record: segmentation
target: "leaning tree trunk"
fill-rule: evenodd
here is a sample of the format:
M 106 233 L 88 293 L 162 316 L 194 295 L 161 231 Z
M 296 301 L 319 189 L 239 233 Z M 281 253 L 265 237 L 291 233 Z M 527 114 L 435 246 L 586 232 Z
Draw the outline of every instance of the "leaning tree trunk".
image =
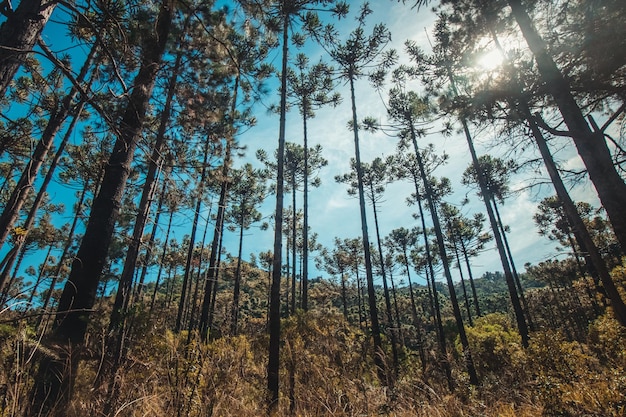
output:
M 239 304 L 241 280 L 241 261 L 243 240 L 243 236 L 245 221 L 245 213 L 244 211 L 245 203 L 241 203 L 241 212 L 239 222 L 239 234 L 238 257 L 236 268 L 235 277 L 231 315 L 231 335 L 233 336 L 237 335 L 238 331 Z
M 5 242 L 17 218 L 33 187 L 33 184 L 38 175 L 39 171 L 46 160 L 48 153 L 53 145 L 56 135 L 62 127 L 64 122 L 74 109 L 79 109 L 71 104 L 79 91 L 74 85 L 63 99 L 59 108 L 53 111 L 40 139 L 35 148 L 31 158 L 24 169 L 9 198 L 0 217 L 0 249 Z M 85 61 L 77 78 L 77 82 L 82 82 L 87 75 L 92 63 L 98 49 L 97 43 L 91 49 Z M 80 106 L 82 110 L 82 104 Z
M 519 275 L 516 269 L 511 249 L 508 243 L 508 239 L 506 235 L 506 230 L 501 218 L 495 197 L 492 194 L 491 199 L 496 218 L 507 255 L 519 297 L 524 311 L 530 331 L 534 331 L 534 326 L 530 311 L 526 301 L 524 292 Z
M 438 245 L 446 279 L 450 294 L 450 299 L 462 347 L 470 382 L 473 385 L 478 385 L 479 381 L 471 354 L 467 337 L 453 283 L 445 248 L 445 245 L 438 214 L 434 203 L 433 192 L 429 182 L 419 149 L 417 145 L 415 130 L 412 121 L 410 127 L 410 131 L 420 172 L 424 185 L 426 197 L 432 218 Z
M 120 134 L 110 156 L 99 192 L 93 203 L 90 217 L 79 249 L 59 303 L 54 329 L 49 346 L 56 354 L 41 358 L 35 384 L 32 390 L 30 403 L 27 408 L 26 415 L 33 415 L 40 412 L 45 415 L 66 415 L 65 408 L 69 401 L 78 368 L 81 347 L 84 341 L 102 272 L 114 230 L 134 154 L 167 41 L 174 12 L 174 0 L 164 0 L 161 5 L 155 28 L 155 35 L 146 38 L 140 69 L 133 83 L 134 87 L 119 127 Z
M 571 135 L 578 152 L 585 166 L 602 204 L 612 225 L 622 251 L 626 251 L 626 216 L 624 216 L 624 207 L 626 207 L 626 185 L 614 165 L 602 131 L 592 131 L 573 95 L 569 84 L 548 52 L 547 45 L 535 28 L 530 17 L 520 0 L 508 0 L 509 5 L 524 37 L 535 58 L 538 70 L 544 83 L 544 87 L 552 96 Z
M 587 228 L 579 214 L 575 204 L 571 198 L 561 178 L 544 136 L 530 114 L 527 105 L 522 103 L 521 106 L 530 127 L 543 160 L 558 197 L 562 203 L 566 215 L 576 235 L 579 236 L 596 271 L 604 288 L 606 295 L 609 299 L 615 316 L 622 326 L 626 326 L 626 306 L 612 278 L 604 260 L 601 255 Z
M 0 28 L 0 99 L 4 97 L 8 87 L 20 67 L 32 50 L 44 27 L 58 3 L 56 0 L 45 1 L 41 0 L 21 0 L 15 11 L 6 9 L 2 11 L 7 18 Z M 11 2 L 4 1 L 1 7 L 10 6 Z
M 398 377 L 398 371 L 399 361 L 397 345 L 397 331 L 394 327 L 392 308 L 387 281 L 386 273 L 383 254 L 378 222 L 376 202 L 375 200 L 373 182 L 369 183 L 373 213 L 374 213 L 374 221 L 377 240 L 377 244 L 379 253 L 379 259 L 383 284 L 383 291 L 384 295 L 387 319 L 390 327 L 390 336 L 392 348 L 392 355 L 394 370 L 394 378 Z
M 478 297 L 475 285 L 474 280 L 472 269 L 469 258 L 469 254 L 465 243 L 461 235 L 460 239 L 460 243 L 462 252 L 468 273 L 468 277 L 470 284 L 470 288 L 471 286 L 473 300 L 475 305 L 476 317 L 480 317 L 481 313 L 479 304 Z
M 426 358 L 423 339 L 421 329 L 422 324 L 419 318 L 410 271 L 408 253 L 406 245 L 403 247 L 403 251 L 406 271 L 409 288 L 409 292 L 411 305 L 411 311 L 414 327 L 415 327 L 418 341 L 418 350 L 423 371 L 426 367 Z M 444 340 L 443 349 L 443 356 L 448 356 L 445 352 L 445 342 Z M 447 364 L 447 359 L 445 363 Z
M 149 217 L 150 209 L 157 188 L 158 176 L 161 165 L 163 150 L 166 140 L 166 132 L 170 118 L 173 99 L 177 82 L 178 73 L 181 63 L 183 53 L 178 51 L 168 84 L 165 102 L 160 117 L 159 125 L 149 162 L 148 170 L 146 174 L 132 236 L 128 245 L 127 252 L 110 320 L 109 333 L 120 327 L 125 312 L 130 302 L 133 279 L 143 236 L 144 229 Z
M 72 223 L 63 247 L 63 250 L 52 275 L 52 281 L 50 284 L 48 293 L 47 293 L 41 308 L 42 314 L 37 325 L 37 330 L 40 331 L 44 330 L 48 323 L 50 317 L 47 312 L 47 309 L 50 303 L 54 289 L 57 283 L 66 258 L 74 240 L 74 234 L 81 215 L 89 184 L 89 179 L 87 179 L 85 185 L 81 191 L 78 199 L 75 205 L 75 211 Z
M 115 388 L 115 377 L 121 364 L 125 335 L 128 331 L 125 318 L 130 302 L 134 277 L 145 226 L 148 220 L 151 205 L 157 186 L 157 182 L 161 164 L 162 154 L 166 139 L 166 132 L 170 117 L 172 104 L 176 85 L 176 81 L 182 58 L 182 53 L 178 51 L 168 84 L 164 107 L 161 113 L 159 125 L 149 162 L 148 168 L 141 195 L 132 235 L 128 247 L 114 302 L 109 321 L 107 347 L 105 357 L 106 366 L 102 367 L 96 387 L 110 375 L 109 387 L 112 392 Z
M 450 233 L 452 241 L 452 245 L 454 249 L 454 253 L 455 257 L 458 267 L 460 280 L 462 288 L 466 311 L 468 319 L 469 326 L 473 326 L 473 322 L 471 314 L 470 304 L 468 296 L 465 282 L 465 278 L 463 273 L 456 238 L 455 233 L 452 229 L 452 225 L 448 222 L 448 226 L 450 229 Z
M 16 241 L 14 246 L 15 250 L 20 251 L 25 243 L 28 235 L 32 227 L 39 209 L 43 203 L 47 188 L 52 179 L 57 166 L 60 161 L 66 146 L 81 115 L 84 105 L 84 101 L 81 101 L 73 111 L 73 118 L 62 140 L 52 161 L 41 186 L 29 211 L 22 227 L 26 233 L 22 235 Z M 3 288 L 6 275 L 1 273 L 0 278 L 0 290 Z M 9 257 L 6 268 L 11 267 L 15 257 Z M 54 282 L 56 277 L 52 278 Z
M 183 327 L 184 315 L 187 299 L 188 286 L 190 285 L 193 253 L 194 252 L 195 240 L 202 203 L 203 195 L 202 189 L 203 189 L 206 179 L 209 148 L 210 137 L 207 137 L 204 150 L 204 156 L 199 184 L 201 188 L 196 198 L 197 199 L 195 207 L 192 227 L 186 261 L 180 298 L 175 326 L 175 331 L 180 332 Z
M 488 189 L 483 171 L 480 165 L 466 118 L 460 117 L 460 121 L 462 125 L 472 160 L 472 164 L 476 172 L 477 179 L 496 244 L 505 276 L 510 297 L 523 347 L 528 347 L 529 339 L 529 332 L 516 287 L 515 281 L 510 266 L 496 219 L 490 201 L 491 192 Z M 450 83 L 454 95 L 458 97 L 458 92 L 451 68 L 448 66 L 447 70 Z
M 417 200 L 419 215 L 421 221 L 424 244 L 427 260 L 427 267 L 426 276 L 429 290 L 432 291 L 431 298 L 431 307 L 436 326 L 439 346 L 445 374 L 449 389 L 452 391 L 454 387 L 451 368 L 448 358 L 447 349 L 444 331 L 438 292 L 436 286 L 435 279 L 433 254 L 432 254 L 426 226 L 424 211 L 421 198 L 420 198 L 419 179 L 416 172 L 412 172 L 413 179 Z M 419 152 L 415 141 L 414 145 L 416 154 Z

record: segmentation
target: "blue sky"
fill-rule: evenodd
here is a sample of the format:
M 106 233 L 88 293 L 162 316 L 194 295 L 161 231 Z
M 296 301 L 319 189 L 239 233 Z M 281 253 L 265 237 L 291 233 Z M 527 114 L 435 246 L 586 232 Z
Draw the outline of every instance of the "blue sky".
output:
M 349 172 L 349 161 L 354 155 L 353 133 L 346 128 L 351 116 L 349 91 L 346 85 L 339 85 L 338 89 L 344 100 L 337 108 L 325 108 L 317 112 L 317 116 L 309 122 L 309 143 L 322 145 L 328 165 L 320 171 L 322 186 L 310 190 L 310 224 L 313 231 L 318 233 L 320 243 L 331 249 L 334 237 L 347 238 L 361 236 L 358 199 L 347 195 L 346 186 L 335 182 L 334 176 Z M 526 262 L 536 263 L 558 255 L 555 243 L 539 236 L 532 219 L 538 200 L 553 193 L 551 188 L 545 186 L 540 189 L 522 191 L 508 199 L 501 208 L 502 221 L 510 227 L 509 241 L 519 271 Z M 403 43 L 408 39 L 414 40 L 426 51 L 431 50 L 426 33 L 431 32 L 435 16 L 428 8 L 415 10 L 396 2 L 372 2 L 373 13 L 368 20 L 373 23 L 385 22 L 392 32 L 392 42 L 389 47 L 397 49 L 402 57 Z M 467 195 L 471 203 L 461 209 L 467 217 L 484 210 L 484 205 L 475 192 L 460 184 L 462 173 L 471 162 L 465 136 L 458 134 L 447 137 L 434 133 L 420 141 L 421 147 L 433 142 L 439 151 L 445 151 L 450 157 L 449 163 L 436 171 L 435 175 L 448 177 L 452 183 L 454 193 L 445 200 L 457 206 Z M 383 237 L 395 228 L 417 226 L 419 222 L 412 217 L 417 207 L 406 205 L 405 200 L 415 188 L 408 183 L 394 183 L 388 185 L 383 202 L 379 206 L 380 233 Z M 257 148 L 273 149 L 277 148 L 278 116 L 257 112 L 258 125 L 239 138 L 249 148 L 248 155 L 253 156 Z M 373 115 L 384 123 L 387 119 L 385 109 L 378 93 L 371 88 L 366 80 L 359 80 L 356 86 L 357 111 L 360 118 Z M 394 153 L 397 140 L 382 133 L 360 132 L 361 156 L 363 162 Z M 505 146 L 494 145 L 496 132 L 493 128 L 473 128 L 478 153 L 504 156 L 509 149 Z M 476 277 L 485 272 L 503 270 L 492 241 L 486 251 L 472 261 Z M 287 140 L 302 143 L 302 129 L 300 116 L 295 110 L 287 114 Z M 270 248 L 272 244 L 272 233 L 263 234 L 256 232 L 244 244 L 244 252 L 255 252 L 262 248 Z M 515 190 L 526 188 L 537 174 L 523 174 L 512 177 L 511 188 Z M 573 191 L 574 198 L 593 202 L 593 191 L 588 186 Z M 355 28 L 354 21 L 349 17 L 338 26 L 344 34 Z M 375 233 L 372 211 L 368 209 L 368 224 L 370 239 L 374 243 Z M 577 155 L 566 155 L 568 167 L 581 167 Z M 271 213 L 276 202 L 272 195 L 263 207 L 264 212 Z M 324 60 L 328 59 L 321 50 L 317 52 Z M 436 132 L 438 126 L 434 125 L 431 132 Z M 276 90 L 274 102 L 278 101 L 278 94 Z M 302 204 L 300 195 L 298 205 Z
M 346 238 L 359 237 L 361 233 L 358 199 L 348 196 L 345 185 L 335 183 L 334 176 L 349 172 L 351 159 L 354 155 L 353 133 L 346 128 L 352 113 L 346 84 L 340 84 L 337 89 L 343 95 L 343 102 L 336 108 L 327 107 L 317 111 L 317 116 L 309 121 L 309 145 L 322 144 L 324 156 L 330 163 L 319 172 L 323 184 L 319 188 L 310 188 L 309 224 L 313 232 L 318 233 L 318 242 L 331 249 L 335 237 Z M 542 189 L 527 189 L 509 198 L 501 209 L 503 220 L 510 228 L 510 243 L 517 266 L 521 270 L 526 262 L 535 263 L 558 255 L 553 242 L 539 236 L 532 219 L 538 200 L 554 192 L 546 185 Z M 374 12 L 368 19 L 371 24 L 383 22 L 390 28 L 393 37 L 390 47 L 398 50 L 403 61 L 402 53 L 404 41 L 411 38 L 429 52 L 427 33 L 431 31 L 435 16 L 428 8 L 416 10 L 395 1 L 378 1 L 370 3 Z M 461 176 L 470 161 L 465 138 L 458 134 L 447 137 L 434 133 L 421 141 L 422 147 L 432 142 L 440 152 L 445 151 L 450 157 L 449 163 L 436 171 L 435 175 L 449 177 L 455 192 L 445 200 L 457 206 L 468 195 L 471 203 L 462 209 L 466 217 L 484 211 L 484 206 L 475 193 L 460 184 Z M 405 200 L 414 190 L 410 183 L 395 183 L 388 185 L 384 200 L 379 206 L 380 233 L 384 238 L 393 228 L 418 226 L 418 221 L 412 217 L 417 208 L 406 205 Z M 246 157 L 237 163 L 257 162 L 254 156 L 256 149 L 265 148 L 270 154 L 277 146 L 279 121 L 277 115 L 268 113 L 262 104 L 255 107 L 258 124 L 239 136 L 240 143 L 247 146 Z M 384 122 L 386 118 L 385 108 L 378 93 L 371 88 L 366 80 L 359 80 L 356 86 L 357 110 L 360 118 L 373 116 Z M 395 152 L 396 140 L 382 133 L 361 132 L 361 156 L 363 163 Z M 243 250 L 244 257 L 272 249 L 273 232 L 252 228 L 246 234 Z M 505 155 L 508 149 L 505 145 L 497 145 L 495 128 L 473 128 L 479 154 Z M 502 270 L 493 243 L 489 243 L 488 250 L 473 260 L 474 276 L 480 276 L 483 272 Z M 302 143 L 302 121 L 296 109 L 287 114 L 287 141 Z M 189 212 L 180 212 L 176 221 L 177 226 L 173 236 L 180 242 L 185 234 L 189 234 L 191 225 Z M 520 173 L 512 178 L 511 188 L 515 190 L 524 189 L 538 176 L 545 177 L 544 173 Z M 43 37 L 58 50 L 63 48 L 63 33 L 51 23 Z M 587 201 L 597 206 L 594 190 L 584 185 L 572 190 L 574 199 Z M 352 16 L 361 3 L 352 2 L 353 13 L 337 25 L 344 36 L 356 26 Z M 225 248 L 234 256 L 237 252 L 237 232 L 225 231 Z M 559 156 L 568 168 L 581 168 L 580 160 L 570 151 Z M 305 51 L 314 63 L 320 58 L 327 60 L 322 49 L 309 46 Z M 265 217 L 272 215 L 275 205 L 275 196 L 269 196 L 261 209 Z M 263 100 L 263 104 L 278 103 L 278 92 L 275 87 Z M 372 212 L 368 210 L 369 239 L 374 242 L 375 234 Z M 31 255 L 23 266 L 38 265 L 41 257 Z M 67 193 L 57 189 L 50 192 L 57 200 L 64 200 Z M 280 52 L 276 50 L 269 57 L 277 67 L 280 62 Z M 73 201 L 69 200 L 63 222 L 69 221 Z M 311 256 L 311 278 L 320 274 L 314 268 L 314 252 Z M 66 13 L 61 10 L 56 11 L 55 20 L 63 19 Z M 202 222 L 197 237 L 201 238 L 203 226 Z M 80 140 L 80 134 L 76 132 L 74 141 Z M 301 195 L 298 195 L 298 206 L 302 205 Z M 275 81 L 269 83 L 269 87 L 277 85 Z M 438 131 L 435 125 L 431 132 Z

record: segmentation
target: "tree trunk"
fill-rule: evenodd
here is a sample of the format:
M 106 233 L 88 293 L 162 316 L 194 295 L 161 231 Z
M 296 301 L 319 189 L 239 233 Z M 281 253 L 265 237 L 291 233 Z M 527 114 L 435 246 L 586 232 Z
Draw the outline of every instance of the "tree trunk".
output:
M 236 268 L 235 277 L 233 296 L 233 303 L 231 313 L 231 335 L 237 335 L 238 331 L 239 300 L 240 293 L 241 279 L 241 266 L 242 246 L 243 242 L 244 220 L 244 214 L 243 207 L 240 219 L 240 230 L 239 237 L 238 256 Z M 242 203 L 242 207 L 245 205 Z
M 158 229 L 163 205 L 165 198 L 165 193 L 167 189 L 167 183 L 169 176 L 167 172 L 162 181 L 161 191 L 160 191 L 152 227 L 148 241 L 146 244 L 145 261 L 142 267 L 140 277 L 134 291 L 134 298 L 135 302 L 138 302 L 142 296 L 144 288 L 147 272 L 154 248 L 154 245 Z M 154 285 L 158 287 L 158 283 Z
M 184 315 L 187 299 L 188 286 L 190 285 L 190 275 L 192 267 L 192 261 L 195 243 L 195 237 L 197 230 L 199 217 L 201 209 L 203 196 L 203 188 L 206 179 L 210 137 L 207 137 L 204 150 L 204 157 L 199 184 L 200 186 L 195 207 L 193 222 L 187 254 L 182 286 L 175 326 L 175 331 L 180 332 L 183 327 Z
M 303 135 L 304 157 L 303 209 L 303 238 L 302 261 L 302 266 L 301 283 L 302 287 L 301 306 L 304 311 L 308 311 L 308 251 L 309 253 L 308 238 L 308 186 L 309 176 L 308 178 L 309 164 L 308 159 L 309 159 L 307 131 L 307 121 L 306 110 L 303 114 Z
M 473 326 L 473 322 L 471 314 L 470 305 L 466 287 L 464 275 L 462 269 L 458 248 L 454 235 L 454 231 L 451 230 L 450 232 L 452 236 L 452 244 L 454 249 L 455 257 L 458 267 L 460 280 L 462 288 L 466 311 L 468 319 L 469 326 Z
M 81 101 L 73 112 L 73 119 L 64 136 L 50 165 L 43 182 L 30 209 L 22 227 L 27 232 L 18 239 L 17 238 L 14 246 L 18 252 L 21 250 L 31 229 L 36 217 L 37 213 L 43 202 L 47 188 L 53 176 L 57 166 L 63 154 L 66 145 L 73 132 L 74 128 L 80 117 L 84 106 L 84 101 Z M 0 291 L 3 287 L 6 276 L 3 273 L 0 277 Z M 7 267 L 10 268 L 15 258 L 8 259 Z
M 81 215 L 89 184 L 89 179 L 87 179 L 85 185 L 81 191 L 80 195 L 77 202 L 74 216 L 63 250 L 56 267 L 52 275 L 52 281 L 42 307 L 42 311 L 43 313 L 37 326 L 38 331 L 41 331 L 45 324 L 46 327 L 50 316 L 48 315 L 46 311 L 49 305 L 55 287 L 58 281 L 61 270 L 74 240 L 74 234 Z
M 516 288 L 516 286 L 508 260 L 496 218 L 490 203 L 490 193 L 487 187 L 484 175 L 479 163 L 478 157 L 475 150 L 472 137 L 465 119 L 461 118 L 463 129 L 469 148 L 473 166 L 476 171 L 480 189 L 486 209 L 500 258 L 503 267 L 509 293 L 516 319 L 518 330 L 520 334 L 523 347 L 528 347 L 529 337 L 527 324 Z M 449 76 L 453 89 L 455 95 L 458 95 L 452 74 L 449 71 Z
M 21 0 L 15 11 L 5 9 L 7 18 L 5 22 L 0 26 L 0 99 L 4 98 L 7 89 L 21 65 L 31 52 L 45 25 L 57 5 L 57 1 L 53 0 L 46 1 L 40 0 Z M 5 8 L 11 2 L 3 2 L 1 7 Z
M 341 276 L 341 292 L 343 311 L 344 318 L 348 321 L 347 297 L 346 285 L 345 274 L 343 269 L 342 267 L 340 272 Z
M 411 311 L 414 327 L 415 325 L 418 341 L 418 350 L 423 371 L 426 366 L 426 359 L 421 332 L 421 322 L 418 314 L 410 272 L 409 264 L 409 260 L 406 245 L 403 248 L 404 257 L 405 261 L 405 265 L 409 287 L 409 292 L 411 304 Z M 443 350 L 445 355 L 445 341 Z
M 276 415 L 278 410 L 279 391 L 280 343 L 280 284 L 282 268 L 282 242 L 284 183 L 284 163 L 286 112 L 288 45 L 289 16 L 285 9 L 283 17 L 282 28 L 283 35 L 281 81 L 280 115 L 277 162 L 275 225 L 273 249 L 272 282 L 270 298 L 269 333 L 268 362 L 267 370 L 268 408 L 268 415 Z
M 126 322 L 125 317 L 129 306 L 132 292 L 132 286 L 145 226 L 148 220 L 151 205 L 157 188 L 158 174 L 160 170 L 163 149 L 165 144 L 167 127 L 169 122 L 178 73 L 182 57 L 180 50 L 176 56 L 174 66 L 168 83 L 165 103 L 161 113 L 159 125 L 149 162 L 136 217 L 132 236 L 129 242 L 122 272 L 119 279 L 119 284 L 110 317 L 107 347 L 107 359 L 108 365 L 103 368 L 108 372 L 104 372 L 103 377 L 109 372 L 114 379 L 121 361 L 121 351 L 115 347 L 123 348 L 123 341 L 117 339 L 124 338 Z
M 297 292 L 297 244 L 297 221 L 296 198 L 296 189 L 295 166 L 292 172 L 292 202 L 293 208 L 292 225 L 292 258 L 291 260 L 292 264 L 291 269 L 292 267 L 291 302 L 291 313 L 294 314 L 296 310 L 297 302 L 296 298 Z
M 0 220 L 0 249 L 5 242 L 31 190 L 40 170 L 46 159 L 49 151 L 53 145 L 55 137 L 63 125 L 68 116 L 72 111 L 72 103 L 78 92 L 77 87 L 72 87 L 61 103 L 60 108 L 53 111 L 42 135 L 33 152 L 31 159 L 27 164 L 22 174 L 4 207 Z M 77 82 L 82 82 L 85 78 L 90 68 L 98 47 L 95 45 L 91 49 L 85 61 L 77 78 Z M 79 107 L 82 111 L 83 104 L 79 104 L 74 113 Z
M 438 292 L 435 283 L 435 277 L 432 254 L 430 248 L 430 243 L 428 239 L 428 234 L 425 221 L 424 211 L 420 197 L 419 180 L 414 173 L 413 180 L 416 194 L 419 213 L 422 227 L 422 231 L 427 259 L 427 265 L 428 271 L 426 272 L 428 285 L 432 293 L 431 301 L 434 305 L 431 306 L 435 320 L 441 357 L 443 364 L 444 370 L 450 391 L 454 389 L 450 364 L 448 360 L 447 350 L 439 300 Z M 414 141 L 414 149 L 417 158 L 419 149 Z M 430 272 L 430 281 L 429 279 Z
M 378 250 L 379 252 L 379 262 L 380 262 L 384 296 L 386 309 L 387 320 L 390 327 L 390 336 L 392 347 L 392 355 L 394 370 L 394 378 L 397 378 L 398 373 L 399 362 L 397 344 L 397 330 L 394 325 L 391 302 L 387 283 L 385 266 L 379 229 L 376 204 L 374 194 L 373 184 L 370 180 L 370 192 L 372 196 L 372 207 L 374 215 L 374 219 Z M 393 382 L 388 374 L 388 384 L 393 386 Z
M 159 286 L 167 253 L 167 246 L 172 226 L 172 222 L 174 213 L 174 209 L 170 213 L 168 224 L 165 235 L 163 243 L 163 251 L 159 263 L 159 267 L 155 283 L 155 287 L 152 296 L 148 314 L 150 317 L 153 311 L 157 293 Z M 163 194 L 167 188 L 167 181 L 164 180 L 163 189 Z
M 478 378 L 471 354 L 467 337 L 453 283 L 446 253 L 444 240 L 437 211 L 433 200 L 433 192 L 431 188 L 417 144 L 416 135 L 413 124 L 411 123 L 410 129 L 417 160 L 424 185 L 426 196 L 431 214 L 432 218 L 438 245 L 450 294 L 450 299 L 462 347 L 470 382 L 473 385 L 478 385 Z
M 596 271 L 613 308 L 613 313 L 622 326 L 626 326 L 626 306 L 613 280 L 605 263 L 586 226 L 580 216 L 576 207 L 563 183 L 544 137 L 531 115 L 526 104 L 520 103 L 520 107 L 528 122 L 540 152 L 545 165 L 559 199 L 562 202 L 565 213 L 575 233 L 579 236 Z
M 370 312 L 371 329 L 374 345 L 374 363 L 376 364 L 378 376 L 381 382 L 385 383 L 387 380 L 387 370 L 382 356 L 384 352 L 382 348 L 382 342 L 378 317 L 378 312 L 371 260 L 370 247 L 365 206 L 363 171 L 360 156 L 360 149 L 358 131 L 358 124 L 354 84 L 354 77 L 350 76 L 350 85 L 352 109 L 352 117 L 355 148 L 355 156 L 357 176 L 361 224 L 366 273 L 366 277 L 368 297 L 368 303 Z
M 497 222 L 499 226 L 506 253 L 508 258 L 512 273 L 518 293 L 530 331 L 534 330 L 534 326 L 530 311 L 527 304 L 524 292 L 514 261 L 510 247 L 508 243 L 508 239 L 506 235 L 506 231 L 500 215 L 497 203 L 495 197 L 491 196 L 491 200 L 496 217 Z
M 207 274 L 199 324 L 200 333 L 200 337 L 203 342 L 206 342 L 209 330 L 209 321 L 211 300 L 213 299 L 212 293 L 216 291 L 217 278 L 218 272 L 219 255 L 224 226 L 225 212 L 227 203 L 229 186 L 229 181 L 228 177 L 231 163 L 231 140 L 227 139 L 223 166 L 222 167 L 222 179 L 216 219 Z M 235 79 L 235 98 L 238 86 L 239 78 Z
M 464 259 L 468 273 L 468 277 L 470 284 L 470 288 L 471 286 L 473 300 L 475 305 L 476 317 L 480 317 L 481 314 L 478 297 L 474 281 L 472 270 L 469 259 L 467 248 L 462 238 L 461 237 L 460 242 L 462 251 Z
M 90 218 L 77 255 L 59 303 L 54 329 L 50 346 L 59 354 L 58 358 L 47 356 L 41 360 L 36 381 L 31 393 L 31 400 L 26 413 L 32 415 L 38 413 L 57 415 L 65 415 L 78 368 L 80 357 L 80 348 L 83 343 L 100 279 L 115 226 L 134 154 L 169 33 L 173 14 L 173 0 L 165 0 L 161 5 L 155 28 L 155 36 L 147 38 L 144 45 L 141 67 L 133 83 L 134 87 L 119 127 L 120 133 L 109 159 L 100 190 L 93 203 Z
M 520 0 L 508 0 L 509 5 L 524 37 L 535 58 L 538 70 L 544 83 L 544 87 L 552 96 L 573 139 L 574 143 L 611 223 L 623 253 L 626 249 L 626 216 L 624 216 L 624 207 L 626 207 L 626 185 L 615 168 L 607 145 L 602 132 L 596 132 L 592 131 L 574 97 L 569 84 L 548 52 L 546 44 L 534 27 L 531 19 Z

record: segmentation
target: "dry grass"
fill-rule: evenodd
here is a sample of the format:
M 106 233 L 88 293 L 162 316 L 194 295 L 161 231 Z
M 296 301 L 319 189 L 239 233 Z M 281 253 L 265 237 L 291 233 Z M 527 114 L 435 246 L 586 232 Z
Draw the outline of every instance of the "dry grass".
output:
M 453 371 L 457 384 L 454 394 L 449 392 L 435 367 L 423 374 L 411 356 L 407 358 L 399 378 L 392 389 L 380 385 L 373 370 L 366 336 L 335 315 L 296 315 L 285 322 L 279 415 L 352 417 L 361 416 L 487 417 L 576 416 L 626 416 L 626 375 L 624 365 L 624 334 L 611 319 L 601 318 L 592 327 L 588 344 L 567 342 L 556 332 L 534 333 L 532 346 L 525 351 L 509 346 L 511 357 L 504 367 L 492 372 L 484 371 L 482 386 L 470 387 L 465 380 L 463 369 L 456 363 Z M 176 335 L 164 329 L 152 328 L 135 342 L 123 367 L 117 376 L 118 391 L 114 398 L 92 387 L 100 361 L 97 355 L 83 361 L 68 417 L 99 417 L 107 400 L 112 402 L 115 417 L 163 416 L 207 417 L 214 416 L 252 417 L 265 414 L 266 337 L 261 331 L 249 336 L 224 337 L 207 344 L 193 343 L 188 347 L 186 333 Z M 27 362 L 36 336 L 6 328 L 2 335 L 2 368 L 0 383 L 4 387 L 1 417 L 21 416 L 21 403 L 26 400 L 32 382 Z M 294 368 L 293 397 L 295 401 L 291 412 L 289 375 Z M 478 361 L 489 358 L 488 352 L 477 352 Z M 472 340 L 483 343 L 485 339 L 478 334 Z

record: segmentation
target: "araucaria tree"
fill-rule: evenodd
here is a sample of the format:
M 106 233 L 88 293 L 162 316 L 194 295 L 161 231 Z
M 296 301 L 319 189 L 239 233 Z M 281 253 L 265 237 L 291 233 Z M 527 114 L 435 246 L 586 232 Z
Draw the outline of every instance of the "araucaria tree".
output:
M 463 348 L 467 369 L 471 383 L 477 385 L 478 378 L 471 354 L 459 305 L 457 300 L 453 283 L 442 229 L 439 217 L 435 191 L 433 190 L 431 178 L 427 175 L 425 167 L 417 141 L 419 131 L 416 127 L 420 118 L 428 117 L 429 107 L 416 93 L 405 90 L 404 78 L 402 73 L 395 73 L 397 84 L 390 92 L 388 111 L 389 115 L 393 122 L 402 128 L 401 137 L 408 142 L 412 143 L 422 180 L 428 208 L 431 214 L 433 226 L 436 236 L 439 253 L 443 265 L 458 332 Z
M 308 311 L 308 273 L 309 243 L 308 232 L 309 224 L 308 207 L 308 191 L 310 170 L 317 167 L 311 167 L 309 157 L 308 132 L 308 120 L 315 116 L 314 110 L 328 104 L 338 105 L 340 98 L 339 94 L 333 92 L 332 68 L 322 62 L 310 66 L 308 57 L 304 54 L 296 55 L 295 69 L 288 70 L 288 87 L 289 93 L 299 110 L 302 117 L 303 127 L 303 235 L 302 264 L 302 297 L 301 306 L 304 311 Z
M 237 264 L 235 273 L 235 277 L 233 297 L 231 312 L 231 332 L 234 336 L 238 331 L 239 303 L 241 283 L 242 278 L 241 273 L 241 264 L 244 230 L 250 228 L 253 223 L 258 222 L 261 218 L 261 213 L 256 209 L 262 202 L 266 194 L 265 183 L 266 172 L 254 169 L 249 163 L 240 169 L 236 170 L 232 173 L 232 185 L 230 191 L 230 198 L 231 202 L 229 208 L 226 213 L 226 220 L 231 223 L 233 229 L 239 228 L 239 239 Z
M 269 324 L 268 323 L 270 337 L 268 351 L 267 381 L 268 397 L 268 411 L 271 415 L 277 412 L 279 393 L 280 341 L 280 284 L 282 265 L 283 202 L 284 198 L 284 158 L 286 135 L 286 122 L 288 83 L 287 77 L 288 69 L 290 31 L 296 23 L 302 23 L 312 29 L 319 23 L 317 14 L 322 10 L 330 12 L 334 15 L 340 17 L 346 15 L 348 7 L 346 3 L 333 0 L 283 0 L 269 1 L 267 6 L 257 2 L 247 0 L 242 3 L 253 12 L 258 14 L 267 22 L 269 27 L 275 27 L 281 34 L 281 53 L 279 123 L 276 179 L 276 199 L 273 248 L 272 283 L 270 293 Z M 302 41 L 302 37 L 296 37 L 296 40 Z
M 383 71 L 395 62 L 396 56 L 394 51 L 383 51 L 391 39 L 390 31 L 382 24 L 375 24 L 371 35 L 365 35 L 365 23 L 367 16 L 373 12 L 366 2 L 361 8 L 357 18 L 358 25 L 343 43 L 338 42 L 335 31 L 328 31 L 324 32 L 323 43 L 329 47 L 329 54 L 338 67 L 339 76 L 348 81 L 350 89 L 352 109 L 352 118 L 350 125 L 354 135 L 355 153 L 355 163 L 357 175 L 357 187 L 359 199 L 363 243 L 372 335 L 374 344 L 374 360 L 378 368 L 381 381 L 386 382 L 388 377 L 382 356 L 383 352 L 374 284 L 367 222 L 365 193 L 360 153 L 359 134 L 359 124 L 357 113 L 355 90 L 355 82 L 369 73 L 375 73 Z

